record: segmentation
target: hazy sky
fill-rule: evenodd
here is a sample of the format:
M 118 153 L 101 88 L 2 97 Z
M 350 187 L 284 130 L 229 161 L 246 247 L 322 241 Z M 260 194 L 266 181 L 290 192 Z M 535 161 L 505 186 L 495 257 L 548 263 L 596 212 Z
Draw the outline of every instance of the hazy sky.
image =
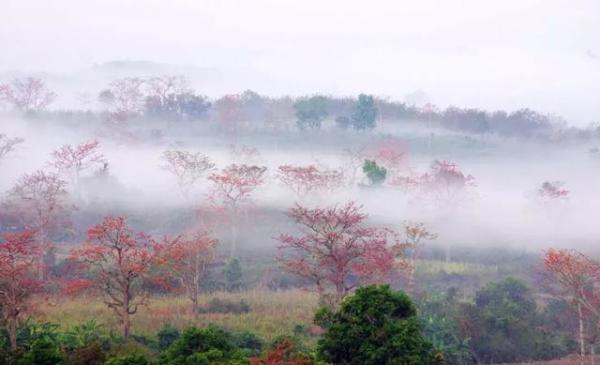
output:
M 566 117 L 572 123 L 581 125 L 600 120 L 600 1 L 504 0 L 440 1 L 266 0 L 87 0 L 0 0 L 0 71 L 22 69 L 33 71 L 71 72 L 112 60 L 143 60 L 213 69 L 222 75 L 217 85 L 206 85 L 202 92 L 213 95 L 217 92 L 236 92 L 248 88 L 267 94 L 297 94 L 319 92 L 347 95 L 367 92 L 399 99 L 416 90 L 424 90 L 435 104 L 514 109 L 527 106 Z

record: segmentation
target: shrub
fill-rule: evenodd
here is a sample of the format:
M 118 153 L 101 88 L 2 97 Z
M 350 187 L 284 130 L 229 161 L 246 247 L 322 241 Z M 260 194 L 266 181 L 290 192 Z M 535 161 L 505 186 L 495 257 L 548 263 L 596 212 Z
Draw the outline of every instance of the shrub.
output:
M 128 355 L 114 357 L 105 362 L 105 365 L 148 365 L 149 362 L 144 355 L 138 354 L 132 354 Z
M 352 296 L 346 298 L 337 312 L 332 312 L 327 309 L 322 309 L 315 317 L 315 321 L 327 330 L 318 342 L 318 352 L 324 361 L 336 364 L 355 364 L 365 365 L 388 364 L 424 364 L 429 362 L 430 358 L 429 354 L 431 346 L 422 336 L 415 307 L 408 296 L 402 292 L 394 291 L 387 285 L 377 286 L 373 285 L 358 289 Z
M 200 308 L 200 312 L 209 313 L 230 313 L 239 314 L 246 313 L 250 312 L 250 307 L 243 299 L 238 302 L 233 301 L 225 299 L 213 298 L 208 303 L 204 308 Z
M 387 175 L 387 171 L 385 167 L 379 165 L 373 160 L 365 160 L 363 166 L 363 171 L 369 180 L 371 185 L 378 185 L 382 184 L 385 180 Z
M 99 365 L 103 364 L 106 358 L 106 354 L 101 344 L 97 342 L 93 342 L 83 347 L 78 348 L 72 351 L 67 357 L 69 365 Z
M 171 325 L 170 323 L 166 323 L 157 334 L 159 350 L 162 351 L 169 347 L 169 346 L 179 338 L 181 334 L 179 330 Z

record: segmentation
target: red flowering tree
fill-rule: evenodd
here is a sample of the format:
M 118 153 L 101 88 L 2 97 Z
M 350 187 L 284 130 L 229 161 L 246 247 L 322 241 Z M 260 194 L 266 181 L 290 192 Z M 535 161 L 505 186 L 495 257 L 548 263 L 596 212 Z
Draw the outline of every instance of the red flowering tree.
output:
M 300 227 L 301 235 L 282 234 L 278 239 L 280 243 L 278 260 L 284 270 L 310 280 L 315 284 L 322 299 L 328 301 L 332 305 L 337 305 L 351 290 L 360 285 L 384 280 L 394 265 L 394 253 L 389 246 L 398 243 L 394 233 L 387 229 L 369 227 L 364 223 L 368 216 L 360 212 L 361 207 L 351 202 L 345 205 L 326 208 L 308 209 L 298 205 L 290 210 L 289 215 Z
M 82 247 L 72 250 L 70 259 L 80 264 L 78 266 L 82 273 L 88 275 L 89 279 L 88 283 L 90 288 L 95 289 L 103 295 L 105 304 L 112 309 L 121 322 L 122 337 L 127 338 L 130 331 L 130 316 L 136 314 L 140 305 L 145 304 L 147 297 L 141 287 L 144 280 L 148 278 L 151 266 L 156 263 L 161 251 L 161 245 L 143 233 L 136 233 L 127 224 L 125 218 L 108 216 L 101 223 L 90 228 L 87 233 L 87 240 Z
M 393 178 L 402 172 L 409 169 L 409 163 L 408 146 L 405 141 L 398 138 L 393 138 L 389 137 L 381 140 L 370 146 L 365 152 L 363 159 L 367 159 L 376 161 L 380 165 L 386 168 L 391 178 Z
M 67 144 L 62 146 L 51 153 L 53 160 L 49 163 L 61 173 L 68 175 L 71 180 L 76 184 L 81 173 L 86 170 L 94 166 L 102 166 L 107 162 L 100 150 L 100 146 L 99 142 L 95 140 L 84 142 L 75 146 Z
M 208 179 L 213 182 L 213 188 L 209 198 L 213 206 L 220 208 L 226 213 L 230 221 L 232 237 L 231 248 L 231 257 L 235 256 L 237 247 L 237 232 L 239 221 L 241 216 L 252 202 L 251 198 L 252 194 L 260 185 L 264 183 L 264 175 L 267 169 L 267 167 L 232 164 L 217 173 L 211 174 Z
M 40 78 L 28 77 L 26 78 L 13 80 L 11 84 L 5 92 L 5 94 L 9 102 L 17 109 L 23 112 L 38 112 L 43 110 L 56 99 L 56 94 L 48 89 L 44 82 Z
M 185 234 L 172 242 L 164 252 L 162 256 L 163 263 L 166 270 L 166 275 L 176 279 L 192 302 L 192 312 L 198 314 L 199 306 L 200 284 L 206 273 L 207 266 L 214 261 L 217 242 L 208 232 L 203 231 Z
M 464 198 L 468 188 L 475 186 L 474 177 L 470 175 L 466 175 L 459 169 L 455 163 L 448 161 L 440 161 L 436 160 L 431 165 L 430 172 L 421 176 L 420 181 L 422 192 L 432 199 L 441 207 L 448 207 L 460 202 Z
M 294 192 L 300 199 L 304 198 L 309 194 L 315 192 L 325 192 L 332 191 L 340 187 L 343 183 L 343 176 L 342 171 L 326 169 L 319 169 L 316 165 L 300 166 L 283 165 L 278 167 L 277 176 L 281 183 Z
M 2 309 L 2 315 L 7 324 L 10 346 L 13 352 L 17 350 L 17 325 L 19 317 L 27 307 L 28 301 L 30 297 L 36 290 L 40 288 L 40 282 L 37 280 L 35 266 L 38 254 L 36 246 L 34 244 L 35 236 L 33 231 L 25 231 L 16 233 L 6 233 L 1 236 L 0 241 L 0 305 Z
M 162 166 L 162 168 L 176 176 L 179 188 L 183 196 L 187 197 L 194 184 L 207 172 L 214 169 L 215 165 L 209 157 L 199 152 L 195 153 L 189 151 L 175 150 L 168 150 L 163 153 L 163 159 L 165 162 Z
M 544 266 L 546 270 L 546 278 L 551 287 L 557 294 L 570 299 L 576 309 L 579 323 L 579 331 L 580 353 L 582 360 L 585 353 L 584 334 L 584 311 L 589 311 L 596 320 L 600 321 L 600 264 L 595 260 L 575 250 L 561 249 L 549 249 L 544 254 Z M 600 322 L 598 322 L 592 326 L 597 329 L 600 328 Z M 596 344 L 592 344 L 591 348 L 594 348 Z
M 66 183 L 55 174 L 49 173 L 40 170 L 31 174 L 27 174 L 20 178 L 10 192 L 4 207 L 19 219 L 25 227 L 36 232 L 36 243 L 39 254 L 39 274 L 41 279 L 46 279 L 47 271 L 45 260 L 52 251 L 52 245 L 48 238 L 51 231 L 66 224 L 66 219 L 68 215 Z

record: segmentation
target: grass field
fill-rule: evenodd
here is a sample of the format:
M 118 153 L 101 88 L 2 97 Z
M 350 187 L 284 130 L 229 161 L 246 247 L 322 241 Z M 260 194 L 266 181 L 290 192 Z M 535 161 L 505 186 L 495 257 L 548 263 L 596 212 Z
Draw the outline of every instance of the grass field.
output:
M 201 305 L 205 305 L 213 298 L 226 299 L 234 301 L 244 300 L 250 307 L 250 312 L 238 314 L 203 313 L 196 316 L 191 313 L 191 303 L 186 297 L 164 296 L 151 297 L 147 306 L 140 308 L 138 313 L 132 316 L 132 330 L 135 335 L 155 336 L 165 323 L 169 323 L 179 328 L 184 328 L 191 325 L 202 326 L 213 324 L 235 331 L 251 331 L 268 341 L 280 335 L 291 335 L 298 324 L 310 329 L 314 313 L 317 306 L 317 296 L 313 293 L 295 289 L 283 291 L 258 290 L 235 293 L 219 293 L 202 295 Z M 37 307 L 39 319 L 58 324 L 64 329 L 94 319 L 108 330 L 115 330 L 118 334 L 118 323 L 116 318 L 99 297 L 53 299 L 48 303 Z

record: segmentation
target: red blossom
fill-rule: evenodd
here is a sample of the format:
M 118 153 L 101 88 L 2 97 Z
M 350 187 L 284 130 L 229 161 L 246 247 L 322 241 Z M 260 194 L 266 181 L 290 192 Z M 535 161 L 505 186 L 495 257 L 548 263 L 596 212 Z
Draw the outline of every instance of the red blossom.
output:
M 388 245 L 396 243 L 395 233 L 387 229 L 369 227 L 365 225 L 366 215 L 360 212 L 361 207 L 351 202 L 344 206 L 321 209 L 308 209 L 297 205 L 291 209 L 289 215 L 301 227 L 302 236 L 283 234 L 278 239 L 280 243 L 278 260 L 285 270 L 313 281 L 322 294 L 326 295 L 333 289 L 333 304 L 339 303 L 343 297 L 357 285 L 385 280 L 394 263 L 394 254 Z

